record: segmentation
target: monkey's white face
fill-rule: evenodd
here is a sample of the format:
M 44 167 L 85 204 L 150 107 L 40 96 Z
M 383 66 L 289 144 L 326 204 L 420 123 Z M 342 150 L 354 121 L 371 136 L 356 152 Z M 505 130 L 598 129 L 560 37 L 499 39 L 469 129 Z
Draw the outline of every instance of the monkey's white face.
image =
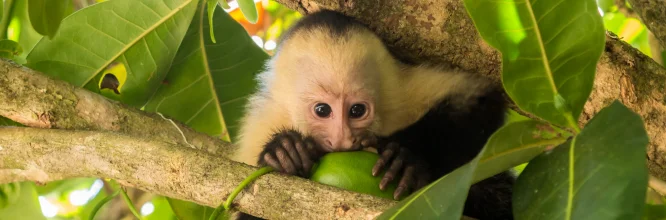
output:
M 309 126 L 310 133 L 321 146 L 329 152 L 338 151 L 347 151 L 360 149 L 360 142 L 364 136 L 368 134 L 368 128 L 372 125 L 374 117 L 374 106 L 371 100 L 364 99 L 358 96 L 350 96 L 344 95 L 324 95 L 315 100 L 307 103 L 306 119 Z

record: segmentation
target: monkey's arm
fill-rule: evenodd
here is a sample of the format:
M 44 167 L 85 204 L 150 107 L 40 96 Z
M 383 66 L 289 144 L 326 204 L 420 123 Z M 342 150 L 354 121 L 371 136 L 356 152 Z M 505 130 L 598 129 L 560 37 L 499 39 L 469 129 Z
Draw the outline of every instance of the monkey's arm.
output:
M 279 171 L 294 175 L 306 177 L 314 163 L 321 155 L 319 148 L 311 138 L 302 135 L 291 121 L 286 110 L 272 99 L 261 94 L 257 94 L 250 99 L 245 118 L 243 118 L 238 142 L 240 147 L 236 155 L 236 160 L 252 165 L 259 166 L 270 166 Z

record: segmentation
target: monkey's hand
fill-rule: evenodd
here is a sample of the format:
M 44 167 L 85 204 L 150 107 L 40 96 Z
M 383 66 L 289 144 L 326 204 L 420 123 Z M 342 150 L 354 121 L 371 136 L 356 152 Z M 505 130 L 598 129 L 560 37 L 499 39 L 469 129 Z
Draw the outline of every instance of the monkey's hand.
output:
M 397 200 L 408 190 L 414 191 L 428 184 L 430 176 L 427 171 L 427 167 L 423 160 L 408 149 L 395 142 L 390 142 L 383 146 L 379 147 L 379 151 L 380 157 L 373 168 L 372 175 L 376 176 L 380 174 L 382 170 L 387 169 L 379 186 L 381 190 L 385 190 L 386 186 L 400 174 L 402 175 L 393 196 Z
M 315 161 L 319 159 L 323 154 L 312 137 L 303 137 L 300 132 L 293 130 L 284 130 L 273 135 L 272 139 L 266 144 L 264 150 L 261 152 L 258 163 L 261 166 L 270 166 L 281 172 L 306 178 L 310 175 L 310 171 Z

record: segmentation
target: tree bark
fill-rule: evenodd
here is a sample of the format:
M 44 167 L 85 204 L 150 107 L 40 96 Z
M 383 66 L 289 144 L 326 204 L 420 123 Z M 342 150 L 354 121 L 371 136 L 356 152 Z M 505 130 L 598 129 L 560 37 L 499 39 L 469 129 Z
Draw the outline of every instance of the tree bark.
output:
M 662 46 L 666 44 L 666 1 L 662 0 L 627 0 L 632 6 L 634 11 L 643 22 L 646 26 L 657 38 Z
M 191 201 L 212 207 L 216 207 L 223 202 L 236 186 L 258 168 L 219 157 L 219 156 L 154 137 L 138 137 L 116 132 L 96 131 L 74 131 L 68 130 L 10 127 L 0 128 L 0 183 L 23 181 L 33 181 L 39 183 L 77 177 L 98 177 L 114 179 L 123 185 L 174 198 Z M 274 173 L 270 173 L 261 177 L 248 186 L 236 197 L 234 205 L 241 211 L 260 217 L 271 219 L 371 219 L 396 203 L 395 201 L 344 190 L 295 177 Z
M 382 38 L 395 56 L 407 62 L 416 63 L 435 63 L 484 75 L 493 79 L 496 83 L 500 85 L 501 55 L 496 49 L 489 46 L 479 35 L 461 0 L 276 0 L 279 2 L 303 14 L 308 14 L 323 8 L 339 11 L 353 17 L 366 24 Z M 597 65 L 597 70 L 593 91 L 578 122 L 581 127 L 601 109 L 617 99 L 642 116 L 646 126 L 650 140 L 648 151 L 648 165 L 652 174 L 666 181 L 666 109 L 666 70 L 656 62 L 616 37 L 613 33 L 607 32 L 605 49 Z M 629 0 L 633 3 L 639 1 L 652 2 L 650 7 L 660 10 L 661 14 L 654 12 L 652 16 L 666 16 L 662 9 L 666 4 L 656 5 L 659 0 Z M 654 17 L 652 23 L 664 26 L 666 19 Z
M 196 131 L 174 120 L 167 119 L 157 114 L 144 112 L 132 107 L 127 106 L 81 88 L 75 87 L 63 81 L 51 79 L 43 74 L 4 59 L 0 59 L 0 115 L 30 127 L 81 130 L 114 131 L 139 136 L 153 136 L 172 143 L 176 143 L 216 153 L 222 155 L 228 155 L 234 150 L 234 146 L 221 140 Z

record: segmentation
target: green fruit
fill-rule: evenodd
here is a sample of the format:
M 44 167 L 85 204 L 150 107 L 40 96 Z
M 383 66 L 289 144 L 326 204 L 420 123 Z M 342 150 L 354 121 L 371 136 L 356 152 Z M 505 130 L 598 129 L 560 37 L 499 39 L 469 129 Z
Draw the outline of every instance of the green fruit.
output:
M 377 154 L 365 151 L 354 151 L 352 152 L 339 152 L 329 153 L 322 157 L 318 164 L 314 166 L 310 179 L 317 182 L 328 185 L 337 187 L 356 192 L 369 194 L 390 199 L 393 199 L 393 193 L 397 186 L 396 181 L 391 182 L 384 191 L 379 189 L 379 185 L 384 174 L 384 171 L 376 177 L 372 175 L 372 169 L 379 157 Z

